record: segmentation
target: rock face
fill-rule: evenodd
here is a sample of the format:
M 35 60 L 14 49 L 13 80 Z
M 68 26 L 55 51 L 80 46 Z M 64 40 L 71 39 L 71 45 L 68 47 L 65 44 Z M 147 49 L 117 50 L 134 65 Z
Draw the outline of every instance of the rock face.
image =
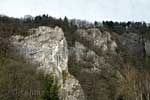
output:
M 95 71 L 99 71 L 100 73 L 101 69 L 106 68 L 107 61 L 106 63 L 105 58 L 105 56 L 100 56 L 98 55 L 92 50 L 87 47 L 85 47 L 82 43 L 78 42 L 75 42 L 75 47 L 70 48 L 69 51 L 72 53 L 68 53 L 71 55 L 69 56 L 74 56 L 75 61 L 78 63 L 85 65 L 88 65 L 84 67 L 87 68 L 90 72 L 91 70 Z
M 114 55 L 116 55 L 116 51 L 117 45 L 115 41 L 111 39 L 111 37 L 110 33 L 106 32 L 102 32 L 98 29 L 94 29 L 96 28 L 92 29 L 86 29 L 88 30 L 83 29 L 77 30 L 77 32 L 75 34 L 77 37 L 75 41 L 74 46 L 70 47 L 69 48 L 69 72 L 70 72 L 79 80 L 85 94 L 86 99 L 89 100 L 111 100 L 111 95 L 112 95 L 111 91 L 112 91 L 110 87 L 113 87 L 112 76 L 116 73 L 114 69 L 117 65 L 118 64 L 113 65 L 114 60 L 110 57 Z M 108 54 L 109 52 L 109 56 Z
M 111 37 L 110 33 L 106 32 L 102 32 L 98 29 L 94 28 L 90 29 L 86 29 L 88 30 L 82 29 L 77 30 L 76 34 L 79 36 L 77 37 L 81 39 L 78 41 L 83 41 L 81 42 L 85 44 L 83 45 L 85 45 L 96 50 L 98 51 L 96 52 L 102 52 L 100 53 L 104 54 L 109 52 L 114 53 L 116 48 L 117 48 L 117 46 L 116 42 L 111 39 Z
M 105 56 L 100 56 L 98 55 L 92 50 L 87 47 L 86 47 L 82 44 L 78 42 L 75 42 L 75 47 L 70 47 L 69 51 L 70 53 L 69 61 L 70 65 L 69 67 L 69 71 L 73 73 L 78 80 L 79 80 L 81 85 L 83 88 L 85 95 L 86 99 L 89 100 L 111 100 L 110 96 L 113 95 L 109 92 L 112 91 L 108 88 L 112 87 L 109 85 L 111 82 L 113 74 L 115 74 L 114 66 L 108 61 L 106 61 L 112 58 L 108 58 Z M 110 83 L 108 82 L 109 80 L 110 82 Z
M 73 76 L 68 73 L 68 51 L 66 39 L 65 39 L 63 31 L 60 28 L 56 27 L 55 29 L 48 27 L 38 27 L 40 28 L 30 30 L 31 35 L 30 35 L 26 37 L 18 36 L 13 36 L 10 40 L 14 47 L 16 48 L 16 52 L 24 57 L 34 64 L 39 64 L 39 66 L 37 70 L 42 69 L 46 74 L 50 74 L 50 73 L 54 75 L 58 82 L 59 87 L 60 85 L 59 94 L 60 100 L 84 100 L 84 95 L 81 87 L 78 81 Z

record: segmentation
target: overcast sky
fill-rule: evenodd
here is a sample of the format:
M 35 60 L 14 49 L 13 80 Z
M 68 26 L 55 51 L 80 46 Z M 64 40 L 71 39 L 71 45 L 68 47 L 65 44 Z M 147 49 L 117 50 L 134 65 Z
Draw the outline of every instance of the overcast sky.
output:
M 96 21 L 94 20 L 100 21 L 104 20 L 123 21 L 143 21 L 150 22 L 150 0 L 0 0 L 0 14 L 4 14 L 9 16 L 18 17 L 22 17 L 25 15 L 31 15 L 33 16 L 41 14 L 48 14 L 55 17 L 62 17 L 66 16 L 69 18 L 85 19 L 91 21 Z

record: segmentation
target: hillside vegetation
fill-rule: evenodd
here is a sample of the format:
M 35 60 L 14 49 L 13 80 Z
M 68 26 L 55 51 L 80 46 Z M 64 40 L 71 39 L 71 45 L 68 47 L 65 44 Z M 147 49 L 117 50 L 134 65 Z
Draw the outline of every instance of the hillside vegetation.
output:
M 0 100 L 58 100 L 58 88 L 56 84 L 54 84 L 53 76 L 45 76 L 43 72 L 36 72 L 35 69 L 38 65 L 34 65 L 29 63 L 22 57 L 18 56 L 14 54 L 12 49 L 9 48 L 11 44 L 8 40 L 12 35 L 19 35 L 26 36 L 31 34 L 27 31 L 32 28 L 36 28 L 40 26 L 46 26 L 53 27 L 58 26 L 62 28 L 66 39 L 68 44 L 68 49 L 73 48 L 76 50 L 76 43 L 78 42 L 82 44 L 77 46 L 83 45 L 84 49 L 82 48 L 78 48 L 80 49 L 82 61 L 77 62 L 74 56 L 70 56 L 68 64 L 70 73 L 76 77 L 79 80 L 85 94 L 93 97 L 93 100 L 110 100 L 150 100 L 150 70 L 149 68 L 150 64 L 150 60 L 149 56 L 146 56 L 144 51 L 142 56 L 139 55 L 133 56 L 129 51 L 129 50 L 122 46 L 118 37 L 122 36 L 124 33 L 128 34 L 133 33 L 141 37 L 146 40 L 150 40 L 150 24 L 143 22 L 114 22 L 110 21 L 96 22 L 92 23 L 80 20 L 73 19 L 69 19 L 66 17 L 63 19 L 59 18 L 59 19 L 43 14 L 45 15 L 39 16 L 26 18 L 22 19 L 14 18 L 6 16 L 0 16 L 0 78 Z M 86 31 L 93 28 L 92 33 L 95 28 L 99 30 L 96 30 L 101 33 L 108 33 L 112 35 L 111 40 L 117 42 L 118 47 L 116 50 L 116 55 L 114 55 L 109 52 L 102 54 L 102 51 L 94 45 L 92 44 L 94 40 L 84 37 L 79 34 L 78 30 L 83 29 Z M 90 70 L 90 73 L 84 72 L 86 68 L 87 69 L 93 68 L 95 61 L 92 59 L 101 59 L 105 61 L 104 67 L 101 71 L 101 73 L 97 73 Z M 88 94 L 88 87 L 84 86 L 85 82 L 96 82 L 85 85 L 91 86 L 94 84 L 94 90 L 93 94 Z M 91 58 L 87 56 L 89 52 L 92 55 Z M 90 36 L 91 30 L 86 33 Z M 106 45 L 110 43 L 106 41 Z M 79 54 L 77 52 L 73 54 Z M 102 92 L 96 92 L 100 90 Z

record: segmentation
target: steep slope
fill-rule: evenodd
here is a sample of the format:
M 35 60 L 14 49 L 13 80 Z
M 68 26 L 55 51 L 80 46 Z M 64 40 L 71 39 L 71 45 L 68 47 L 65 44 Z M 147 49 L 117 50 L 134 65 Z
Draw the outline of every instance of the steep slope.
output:
M 76 35 L 75 45 L 71 47 L 69 47 L 69 70 L 80 82 L 85 94 L 86 99 L 89 100 L 112 100 L 112 99 L 114 95 L 112 91 L 113 91 L 115 83 L 114 84 L 116 73 L 117 73 L 117 69 L 119 65 L 115 60 L 117 60 L 118 59 L 116 51 L 117 47 L 116 41 L 112 40 L 110 33 L 106 32 L 102 32 L 98 29 L 94 28 L 92 29 L 81 29 L 77 30 L 74 34 L 75 37 Z
M 66 38 L 63 32 L 59 27 L 54 28 L 46 27 L 40 27 L 33 29 L 29 30 L 28 36 L 22 36 L 18 35 L 10 37 L 10 41 L 13 46 L 12 47 L 16 53 L 26 59 L 30 63 L 38 65 L 36 71 L 43 70 L 47 74 L 51 74 L 55 77 L 55 81 L 58 82 L 59 87 L 59 96 L 60 100 L 121 100 L 125 98 L 129 98 L 127 100 L 132 100 L 136 98 L 140 99 L 142 94 L 147 95 L 147 91 L 150 89 L 144 90 L 147 86 L 145 80 L 148 81 L 149 77 L 145 77 L 145 75 L 150 75 L 145 71 L 143 71 L 142 62 L 145 53 L 144 50 L 145 50 L 147 55 L 149 51 L 149 42 L 142 41 L 138 35 L 130 34 L 126 34 L 120 35 L 103 31 L 103 32 L 96 28 L 86 29 L 79 29 L 73 33 L 66 33 Z M 67 46 L 67 42 L 72 45 Z M 146 79 L 142 80 L 144 76 Z M 138 64 L 141 67 L 137 67 Z M 65 39 L 68 38 L 68 41 Z M 136 56 L 137 57 L 131 57 Z M 144 72 L 144 74 L 141 73 Z
M 144 100 L 144 98 L 149 98 L 149 92 L 150 90 L 147 84 L 149 84 L 149 57 L 148 59 L 149 53 L 149 41 L 147 41 L 139 35 L 132 33 L 127 33 L 120 35 L 116 33 L 111 32 L 113 33 L 102 31 L 96 28 L 87 29 L 79 29 L 74 33 L 71 35 L 74 36 L 72 45 L 69 46 L 69 72 L 70 72 L 78 79 L 80 83 L 83 88 L 84 93 L 87 100 L 135 100 L 133 99 L 140 100 L 142 97 L 142 100 Z
M 39 65 L 37 69 L 37 71 L 40 70 L 44 70 L 45 74 L 51 74 L 55 77 L 55 81 L 59 82 L 58 83 L 59 89 L 59 96 L 60 100 L 84 100 L 84 95 L 81 87 L 79 83 L 68 71 L 68 54 L 67 43 L 65 39 L 63 31 L 62 32 L 61 28 L 56 27 L 55 29 L 48 27 L 38 27 L 40 28 L 30 30 L 30 35 L 25 37 L 19 36 L 19 35 L 10 37 L 10 40 L 17 53 L 22 56 L 30 63 L 37 64 Z

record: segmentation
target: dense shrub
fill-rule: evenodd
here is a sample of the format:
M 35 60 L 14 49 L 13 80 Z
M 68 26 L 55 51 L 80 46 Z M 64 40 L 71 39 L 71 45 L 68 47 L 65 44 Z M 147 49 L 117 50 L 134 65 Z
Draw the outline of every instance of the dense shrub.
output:
M 53 78 L 52 75 L 48 76 L 50 75 L 46 76 L 44 83 L 44 91 L 42 92 L 44 92 L 42 97 L 43 99 L 44 100 L 59 100 L 58 95 L 58 87 L 54 80 L 54 76 Z
M 141 71 L 141 69 L 137 69 L 135 66 L 127 64 L 127 65 L 123 66 L 125 67 L 121 69 L 121 75 L 119 80 L 118 81 L 118 86 L 116 87 L 118 91 L 117 90 L 118 98 L 117 100 L 148 100 L 150 99 L 149 95 L 150 91 L 150 75 L 149 70 L 142 69 Z

